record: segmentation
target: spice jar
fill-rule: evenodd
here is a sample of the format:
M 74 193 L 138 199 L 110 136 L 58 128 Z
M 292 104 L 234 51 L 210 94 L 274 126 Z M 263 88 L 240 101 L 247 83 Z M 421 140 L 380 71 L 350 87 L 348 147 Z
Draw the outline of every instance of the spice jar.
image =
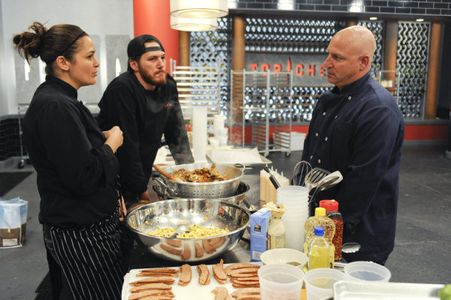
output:
M 335 200 L 321 200 L 319 203 L 320 207 L 326 208 L 327 216 L 334 222 L 335 226 L 335 232 L 333 237 L 332 242 L 335 248 L 335 256 L 334 258 L 336 262 L 342 259 L 342 255 L 343 233 L 343 219 L 341 214 L 339 211 L 339 203 Z

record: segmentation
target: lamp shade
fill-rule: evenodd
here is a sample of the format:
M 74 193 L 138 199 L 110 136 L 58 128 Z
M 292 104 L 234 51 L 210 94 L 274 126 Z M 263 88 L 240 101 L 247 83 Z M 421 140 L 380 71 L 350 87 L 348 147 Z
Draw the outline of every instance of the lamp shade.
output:
M 170 24 L 171 28 L 176 30 L 183 31 L 191 31 L 189 32 L 198 31 L 211 31 L 216 30 L 218 26 L 216 18 L 185 18 L 170 16 Z
M 222 17 L 228 14 L 227 0 L 170 0 L 170 8 L 171 16 L 182 18 L 217 18 Z

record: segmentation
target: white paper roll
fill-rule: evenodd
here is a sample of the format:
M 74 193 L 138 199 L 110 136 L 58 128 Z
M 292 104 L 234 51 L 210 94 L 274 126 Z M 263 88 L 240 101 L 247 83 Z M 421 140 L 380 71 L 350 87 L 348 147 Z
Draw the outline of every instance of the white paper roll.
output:
M 220 115 L 215 115 L 214 118 L 213 122 L 214 134 L 216 138 L 218 138 L 222 135 L 224 128 L 225 120 L 224 116 Z
M 206 160 L 206 154 L 208 141 L 207 130 L 207 107 L 193 107 L 192 120 L 193 147 L 193 153 L 195 161 L 201 162 Z

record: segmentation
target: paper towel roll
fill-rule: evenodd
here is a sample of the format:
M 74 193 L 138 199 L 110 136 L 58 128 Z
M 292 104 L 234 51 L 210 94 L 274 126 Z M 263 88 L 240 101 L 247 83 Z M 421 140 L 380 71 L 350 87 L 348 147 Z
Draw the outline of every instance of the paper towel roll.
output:
M 207 127 L 207 107 L 193 107 L 192 120 L 193 149 L 193 153 L 195 161 L 201 162 L 206 160 L 207 142 L 208 144 Z

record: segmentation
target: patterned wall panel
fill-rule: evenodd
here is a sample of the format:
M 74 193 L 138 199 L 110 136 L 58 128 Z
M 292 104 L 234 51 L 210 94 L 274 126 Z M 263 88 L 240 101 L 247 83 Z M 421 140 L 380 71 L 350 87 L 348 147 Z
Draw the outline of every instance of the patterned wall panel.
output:
M 230 88 L 229 84 L 231 53 L 231 46 L 230 44 L 232 31 L 231 30 L 231 18 L 225 17 L 218 19 L 218 28 L 216 31 L 202 32 L 192 32 L 190 36 L 190 64 L 194 67 L 210 67 L 219 69 L 221 76 L 220 80 L 221 96 L 221 109 L 227 116 L 229 93 Z
M 383 41 L 383 22 L 381 21 L 359 21 L 358 25 L 364 26 L 365 27 L 372 31 L 375 37 L 376 41 L 376 48 L 373 59 L 372 68 L 374 73 L 377 74 L 378 71 L 383 70 L 383 46 L 384 48 Z
M 424 22 L 398 22 L 397 71 L 399 78 L 398 104 L 405 118 L 414 119 L 419 119 L 423 118 L 426 85 L 427 81 L 428 55 L 430 31 L 430 23 Z

